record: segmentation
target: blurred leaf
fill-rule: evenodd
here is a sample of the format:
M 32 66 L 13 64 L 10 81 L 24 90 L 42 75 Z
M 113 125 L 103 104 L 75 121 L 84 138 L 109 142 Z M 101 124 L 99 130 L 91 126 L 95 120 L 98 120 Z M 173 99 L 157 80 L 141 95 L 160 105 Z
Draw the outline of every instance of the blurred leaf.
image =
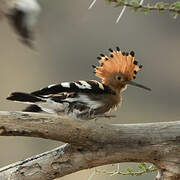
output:
M 166 8 L 164 7 L 168 4 L 167 3 L 161 2 L 157 2 L 154 7 L 157 8 L 161 9 Z
M 140 4 L 140 0 L 132 0 L 128 3 L 134 6 L 139 6 Z
M 172 13 L 171 12 L 171 16 L 175 19 L 177 18 L 179 14 L 176 12 Z
M 133 171 L 133 169 L 129 168 L 127 168 L 127 172 L 132 173 Z
M 143 7 L 142 9 L 141 7 L 141 12 L 145 12 L 143 13 L 147 14 L 149 13 L 149 8 L 147 7 Z
M 172 4 L 171 4 L 170 8 L 173 9 L 180 10 L 180 1 L 174 3 Z
M 124 5 L 126 1 L 127 0 L 118 0 L 116 5 L 114 7 L 124 6 Z

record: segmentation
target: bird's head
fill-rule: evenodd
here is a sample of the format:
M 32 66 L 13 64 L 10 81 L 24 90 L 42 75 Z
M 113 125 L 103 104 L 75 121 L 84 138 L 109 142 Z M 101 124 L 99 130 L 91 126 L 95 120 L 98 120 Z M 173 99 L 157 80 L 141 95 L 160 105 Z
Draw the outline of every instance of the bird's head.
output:
M 119 48 L 120 47 L 116 47 L 117 51 L 113 51 L 112 49 L 109 49 L 110 53 L 110 57 L 101 54 L 101 57 L 98 57 L 100 66 L 92 66 L 95 68 L 95 72 L 97 77 L 101 78 L 103 83 L 111 88 L 117 92 L 120 92 L 124 90 L 127 86 L 127 85 L 131 85 L 139 87 L 150 91 L 151 89 L 143 85 L 137 83 L 133 81 L 136 77 L 137 72 L 142 68 L 142 65 L 138 65 L 138 63 L 134 58 L 134 52 L 132 51 L 129 53 L 121 52 Z

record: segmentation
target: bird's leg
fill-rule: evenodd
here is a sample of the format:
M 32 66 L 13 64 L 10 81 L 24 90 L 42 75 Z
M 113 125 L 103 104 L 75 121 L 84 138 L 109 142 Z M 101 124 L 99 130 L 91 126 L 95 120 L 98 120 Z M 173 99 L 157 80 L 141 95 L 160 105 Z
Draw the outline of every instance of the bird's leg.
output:
M 116 117 L 115 115 L 107 114 L 96 114 L 95 110 L 93 109 L 89 109 L 89 119 L 93 119 L 97 120 L 99 118 L 110 118 L 108 119 Z
M 95 119 L 96 118 L 94 109 L 90 108 L 89 108 L 87 116 L 88 119 Z

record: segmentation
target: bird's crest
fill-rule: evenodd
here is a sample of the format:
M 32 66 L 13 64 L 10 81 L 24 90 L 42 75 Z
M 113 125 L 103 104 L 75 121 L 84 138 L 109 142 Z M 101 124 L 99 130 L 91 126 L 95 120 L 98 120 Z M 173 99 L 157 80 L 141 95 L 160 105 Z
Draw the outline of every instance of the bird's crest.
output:
M 95 69 L 95 73 L 97 77 L 101 78 L 104 83 L 106 79 L 107 78 L 114 74 L 121 74 L 129 81 L 130 81 L 136 78 L 136 75 L 138 71 L 142 68 L 142 65 L 138 65 L 138 62 L 134 60 L 136 59 L 134 57 L 135 53 L 132 51 L 129 53 L 120 51 L 119 47 L 116 48 L 117 51 L 115 51 L 111 49 L 109 49 L 110 53 L 110 55 L 109 57 L 104 55 L 105 54 L 100 54 L 101 57 L 98 57 L 100 66 L 93 66 Z

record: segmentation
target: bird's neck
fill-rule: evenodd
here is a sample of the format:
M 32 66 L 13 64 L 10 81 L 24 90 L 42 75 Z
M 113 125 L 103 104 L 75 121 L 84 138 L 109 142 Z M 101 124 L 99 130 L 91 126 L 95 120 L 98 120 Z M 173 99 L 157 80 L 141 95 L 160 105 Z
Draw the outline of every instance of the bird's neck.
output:
M 114 92 L 116 92 L 114 93 L 118 96 L 120 96 L 121 92 L 125 90 L 127 88 L 124 87 L 120 88 L 116 88 L 112 86 L 109 86 L 110 89 Z

